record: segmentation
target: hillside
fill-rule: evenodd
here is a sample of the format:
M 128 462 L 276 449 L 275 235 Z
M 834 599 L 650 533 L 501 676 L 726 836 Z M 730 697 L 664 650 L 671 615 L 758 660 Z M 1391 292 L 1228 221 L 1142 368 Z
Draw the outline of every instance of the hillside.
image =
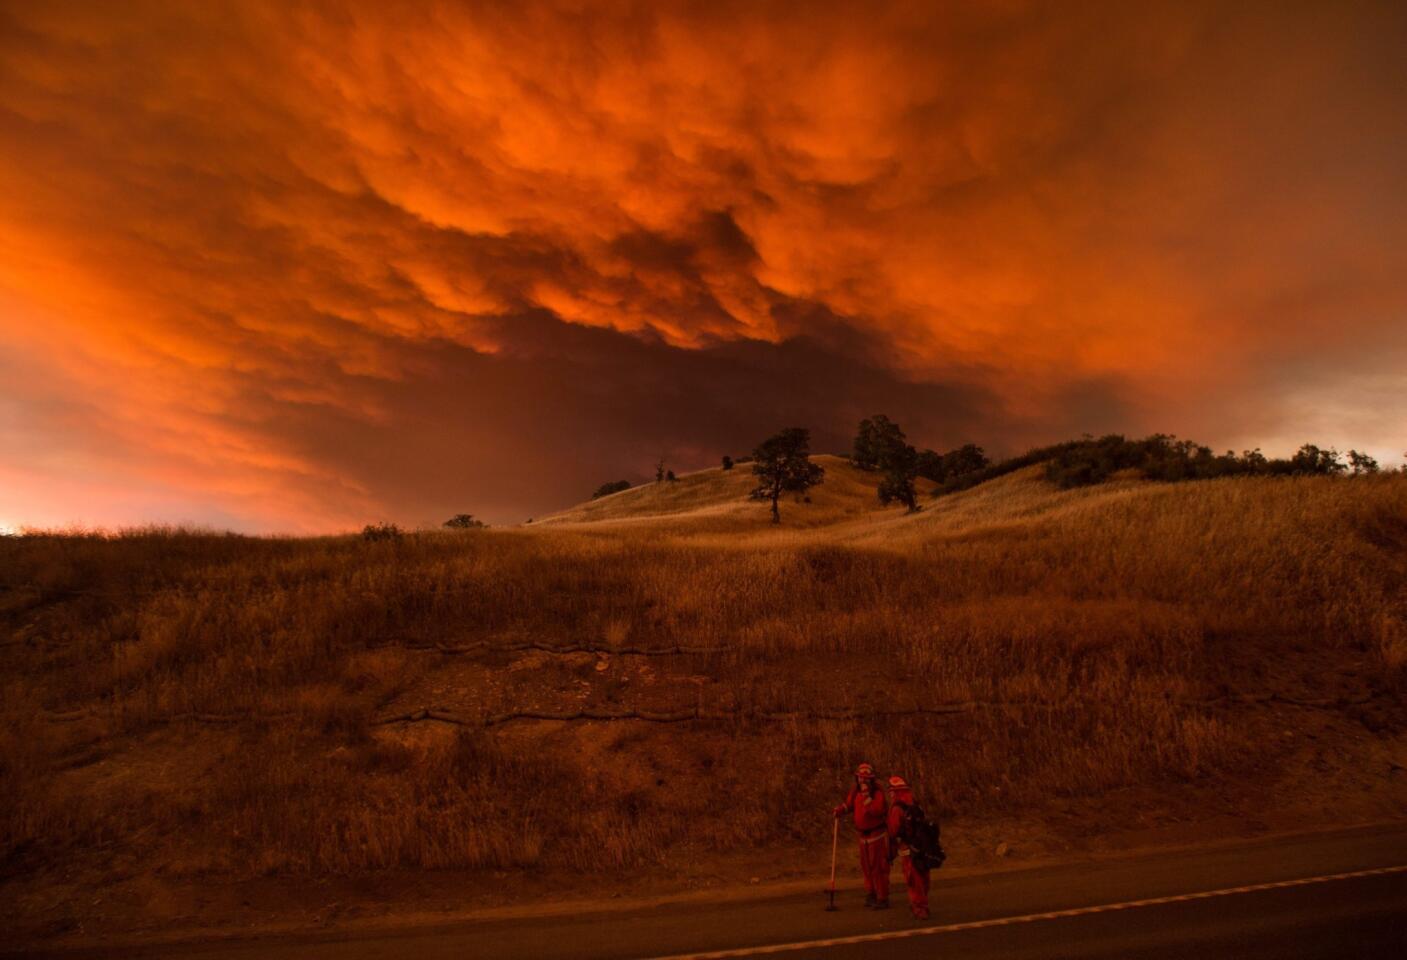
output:
M 719 467 L 682 475 L 674 482 L 647 483 L 581 504 L 534 521 L 534 525 L 549 524 L 607 522 L 633 522 L 671 518 L 696 528 L 708 524 L 732 527 L 740 521 L 751 527 L 758 516 L 759 505 L 747 498 L 757 481 L 747 462 L 726 471 Z M 822 454 L 811 459 L 826 469 L 825 481 L 808 493 L 810 503 L 802 503 L 794 496 L 783 502 L 802 509 L 789 511 L 788 520 L 793 527 L 829 525 L 877 513 L 875 495 L 878 479 L 853 467 L 845 458 Z
M 748 471 L 710 470 L 592 501 L 519 529 L 414 534 L 398 541 L 259 539 L 151 531 L 114 538 L 39 536 L 0 539 L 0 697 L 0 856 L 18 935 L 139 923 L 175 884 L 298 881 L 390 884 L 435 869 L 463 896 L 488 901 L 587 874 L 599 885 L 626 867 L 657 884 L 688 884 L 737 875 L 728 858 L 773 857 L 796 866 L 829 843 L 828 811 L 858 758 L 906 774 L 945 820 L 957 862 L 988 862 L 999 839 L 1031 856 L 1130 842 L 1407 815 L 1407 479 L 1400 476 L 1115 483 L 1061 492 L 1031 468 L 925 504 L 917 515 L 874 503 L 874 478 L 824 457 L 827 479 L 807 503 L 784 501 L 779 527 L 746 495 Z M 105 922 L 83 907 L 95 888 L 117 906 Z M 212 893 L 209 924 L 240 912 Z
M 918 478 L 921 511 L 908 515 L 898 506 L 882 507 L 876 499 L 879 475 L 857 469 L 844 457 L 823 455 L 811 458 L 826 469 L 825 482 L 808 492 L 806 502 L 792 495 L 783 500 L 787 531 L 807 530 L 819 542 L 872 539 L 875 545 L 895 545 L 895 537 L 906 540 L 949 534 L 979 526 L 995 526 L 1110 502 L 1130 491 L 1169 486 L 1143 483 L 1131 477 L 1096 486 L 1062 490 L 1042 481 L 1043 466 L 1032 466 L 958 493 L 932 499 L 933 483 Z M 659 525 L 677 535 L 713 531 L 746 533 L 751 536 L 775 533 L 756 521 L 765 514 L 765 505 L 747 498 L 756 481 L 745 463 L 730 471 L 714 468 L 683 475 L 676 482 L 646 483 L 621 492 L 585 502 L 534 521 L 534 526 L 610 523 Z

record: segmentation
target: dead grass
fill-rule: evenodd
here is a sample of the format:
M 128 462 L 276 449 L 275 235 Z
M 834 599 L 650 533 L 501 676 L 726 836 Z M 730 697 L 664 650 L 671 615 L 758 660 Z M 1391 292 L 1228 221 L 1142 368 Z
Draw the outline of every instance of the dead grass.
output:
M 1402 477 L 1242 479 L 1165 486 L 1130 482 L 1058 492 L 1030 470 L 933 502 L 913 517 L 873 505 L 873 480 L 830 457 L 811 504 L 783 503 L 783 528 L 771 530 L 763 507 L 743 500 L 747 470 L 709 471 L 600 499 L 528 529 L 411 535 L 400 541 L 254 539 L 152 529 L 119 536 L 35 536 L 0 540 L 0 695 L 0 860 L 23 873 L 122 852 L 174 873 L 350 872 L 391 866 L 602 870 L 661 861 L 682 845 L 716 849 L 789 841 L 816 816 L 859 755 L 909 775 L 946 814 L 1036 811 L 1053 796 L 1088 796 L 1119 787 L 1241 775 L 1248 757 L 1274 762 L 1231 712 L 1190 702 L 1231 689 L 1319 696 L 1402 689 L 1407 667 L 1407 482 Z M 1025 706 L 932 717 L 774 723 L 734 720 L 616 731 L 545 724 L 417 737 L 368 723 L 387 704 L 459 697 L 501 708 L 538 697 L 627 706 L 648 695 L 669 703 L 743 710 L 860 709 L 949 701 L 1017 701 Z M 482 689 L 450 689 L 451 661 L 417 647 L 478 641 L 723 647 L 723 655 L 653 658 L 648 682 L 539 654 L 543 663 L 491 650 L 473 658 Z M 231 725 L 172 720 L 192 714 L 251 718 Z M 610 753 L 590 750 L 591 738 L 613 738 Z

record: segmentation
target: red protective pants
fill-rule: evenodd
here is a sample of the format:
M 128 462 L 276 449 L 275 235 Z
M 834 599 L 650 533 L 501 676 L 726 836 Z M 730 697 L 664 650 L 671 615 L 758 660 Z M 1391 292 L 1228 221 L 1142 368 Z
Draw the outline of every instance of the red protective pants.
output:
M 902 856 L 902 861 L 904 878 L 907 886 L 908 895 L 913 913 L 920 918 L 926 918 L 928 914 L 929 871 L 921 870 L 913 866 L 910 856 Z
M 883 831 L 873 838 L 861 838 L 859 842 L 860 865 L 867 893 L 873 894 L 878 900 L 887 900 L 889 895 L 889 882 L 890 864 L 888 858 L 888 837 Z

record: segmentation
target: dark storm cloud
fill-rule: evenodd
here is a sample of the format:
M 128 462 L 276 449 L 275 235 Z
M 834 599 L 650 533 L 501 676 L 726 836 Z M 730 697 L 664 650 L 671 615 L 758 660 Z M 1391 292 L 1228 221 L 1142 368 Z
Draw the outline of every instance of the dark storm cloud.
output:
M 849 449 L 848 425 L 878 410 L 888 410 L 919 434 L 955 443 L 997 428 L 1001 405 L 978 389 L 896 381 L 892 374 L 803 336 L 781 342 L 739 341 L 701 349 L 685 349 L 605 330 L 566 325 L 543 312 L 514 319 L 516 329 L 528 332 L 531 349 L 492 357 L 446 342 L 415 344 L 401 362 L 416 375 L 399 381 L 369 379 L 362 387 L 387 414 L 375 423 L 323 406 L 294 411 L 281 403 L 277 435 L 344 474 L 358 477 L 394 515 L 428 521 L 468 509 L 497 520 L 516 519 L 583 499 L 604 479 L 645 479 L 660 455 L 677 471 L 715 465 L 722 454 L 743 455 L 766 433 L 787 425 L 814 424 L 816 450 L 838 452 Z
M 976 439 L 1003 451 L 1088 430 L 1168 430 L 1222 442 L 1353 442 L 1385 450 L 1400 446 L 1407 344 L 1407 130 L 1404 8 L 1399 4 L 808 4 L 614 5 L 442 3 L 411 7 L 350 4 L 0 3 L 0 339 L 27 375 L 9 378 L 3 399 L 0 521 L 137 521 L 155 496 L 246 527 L 328 529 L 374 515 L 421 519 L 453 507 L 503 518 L 546 509 L 667 452 L 685 467 L 743 450 L 774 425 L 802 423 L 833 449 L 861 416 L 886 410 L 927 446 Z

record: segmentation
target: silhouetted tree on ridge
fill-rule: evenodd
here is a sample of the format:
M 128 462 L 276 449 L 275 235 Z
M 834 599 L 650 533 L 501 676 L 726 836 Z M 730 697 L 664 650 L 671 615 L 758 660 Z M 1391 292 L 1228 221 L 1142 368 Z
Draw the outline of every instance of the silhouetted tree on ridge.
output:
M 915 448 L 907 444 L 889 450 L 881 465 L 884 475 L 877 489 L 878 498 L 882 506 L 897 501 L 903 504 L 909 512 L 915 512 L 919 510 L 915 485 L 918 467 L 919 455 Z
M 1350 448 L 1347 455 L 1351 472 L 1354 476 L 1379 472 L 1379 465 L 1376 459 L 1365 453 Z
M 860 422 L 854 442 L 850 461 L 858 468 L 869 471 L 881 469 L 886 454 L 906 443 L 906 438 L 900 426 L 884 414 L 877 414 Z
M 803 493 L 823 481 L 825 469 L 809 460 L 809 429 L 792 427 L 785 429 L 758 445 L 752 452 L 753 463 L 752 472 L 758 479 L 758 485 L 750 494 L 755 499 L 770 500 L 772 523 L 780 523 L 778 501 L 784 492 Z
M 877 491 L 879 502 L 884 505 L 897 501 L 905 505 L 910 512 L 918 510 L 915 482 L 923 458 L 909 442 L 900 426 L 882 413 L 860 421 L 853 447 L 852 462 L 863 469 L 880 471 L 884 474 Z

